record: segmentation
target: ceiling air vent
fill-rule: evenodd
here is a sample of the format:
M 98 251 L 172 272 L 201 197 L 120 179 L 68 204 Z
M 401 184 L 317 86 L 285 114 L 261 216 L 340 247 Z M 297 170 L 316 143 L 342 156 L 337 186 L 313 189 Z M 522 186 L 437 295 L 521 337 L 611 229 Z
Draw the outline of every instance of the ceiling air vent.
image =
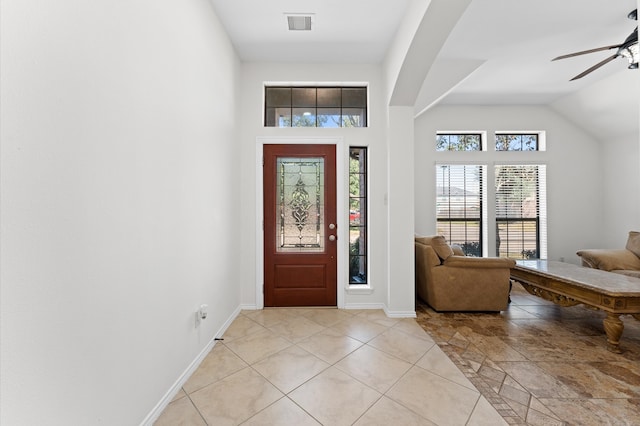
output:
M 290 31 L 311 31 L 311 16 L 307 15 L 287 15 L 288 27 Z

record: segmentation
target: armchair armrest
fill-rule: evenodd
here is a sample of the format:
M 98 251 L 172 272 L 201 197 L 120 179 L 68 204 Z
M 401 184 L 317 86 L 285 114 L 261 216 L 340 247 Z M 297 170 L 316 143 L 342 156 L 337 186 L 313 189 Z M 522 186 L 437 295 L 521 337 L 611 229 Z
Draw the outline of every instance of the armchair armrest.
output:
M 583 265 L 593 268 L 607 271 L 618 270 L 640 270 L 640 258 L 627 249 L 589 249 L 587 250 L 579 250 L 576 254 L 582 258 Z
M 489 269 L 503 268 L 507 269 L 512 268 L 516 265 L 513 259 L 501 257 L 488 258 L 476 257 L 471 257 L 452 255 L 443 262 L 443 265 L 451 267 L 464 268 Z

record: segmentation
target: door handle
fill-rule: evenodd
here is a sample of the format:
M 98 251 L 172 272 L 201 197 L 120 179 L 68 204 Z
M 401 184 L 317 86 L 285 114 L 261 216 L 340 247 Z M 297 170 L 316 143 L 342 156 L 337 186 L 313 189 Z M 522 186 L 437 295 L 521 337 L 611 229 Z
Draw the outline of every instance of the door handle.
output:
M 330 241 L 334 241 L 336 240 L 336 236 L 334 235 L 330 235 L 329 238 Z

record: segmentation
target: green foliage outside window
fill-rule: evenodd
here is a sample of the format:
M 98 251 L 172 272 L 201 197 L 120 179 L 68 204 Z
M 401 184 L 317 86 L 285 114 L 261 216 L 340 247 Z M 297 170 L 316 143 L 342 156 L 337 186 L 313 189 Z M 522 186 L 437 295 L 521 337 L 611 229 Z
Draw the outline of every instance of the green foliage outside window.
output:
M 436 151 L 481 151 L 481 134 L 438 134 L 436 138 Z
M 538 134 L 496 134 L 496 151 L 538 151 Z
M 350 244 L 349 249 L 349 282 L 351 285 L 356 284 L 367 284 L 367 224 L 367 148 L 361 147 L 351 147 L 349 159 L 349 240 Z

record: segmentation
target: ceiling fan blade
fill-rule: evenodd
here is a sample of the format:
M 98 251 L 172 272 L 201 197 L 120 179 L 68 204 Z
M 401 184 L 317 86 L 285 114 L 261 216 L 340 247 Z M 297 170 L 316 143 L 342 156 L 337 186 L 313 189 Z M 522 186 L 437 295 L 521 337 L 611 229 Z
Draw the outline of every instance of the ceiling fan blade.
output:
M 572 57 L 591 53 L 618 48 L 622 45 L 619 44 L 617 45 L 613 45 L 601 47 L 583 51 L 576 52 L 560 56 L 557 57 L 551 60 L 553 61 Z
M 581 78 L 597 69 L 618 57 L 617 53 L 613 55 L 596 64 L 570 80 L 571 81 Z

